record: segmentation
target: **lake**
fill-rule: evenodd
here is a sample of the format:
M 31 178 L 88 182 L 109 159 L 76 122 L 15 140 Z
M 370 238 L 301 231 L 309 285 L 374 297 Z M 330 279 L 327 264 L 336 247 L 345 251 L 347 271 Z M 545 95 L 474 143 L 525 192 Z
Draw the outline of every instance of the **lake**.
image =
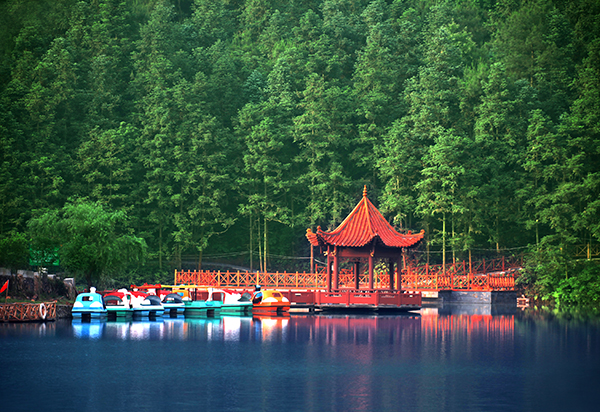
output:
M 450 305 L 402 315 L 294 314 L 286 318 L 223 317 L 214 319 L 166 319 L 154 321 L 78 323 L 67 319 L 41 324 L 0 324 L 0 405 L 4 411 L 318 411 L 600 411 L 600 322 L 596 320 L 567 320 L 536 312 L 480 306 L 467 307 Z

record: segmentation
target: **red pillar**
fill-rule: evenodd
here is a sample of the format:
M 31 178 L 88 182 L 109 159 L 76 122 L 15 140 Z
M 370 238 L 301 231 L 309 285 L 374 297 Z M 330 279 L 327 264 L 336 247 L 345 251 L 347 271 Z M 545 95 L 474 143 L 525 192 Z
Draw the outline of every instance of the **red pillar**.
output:
M 355 289 L 357 289 L 357 291 L 360 287 L 360 281 L 359 277 L 360 271 L 360 261 L 356 261 L 355 263 L 354 261 L 354 266 L 355 284 Z
M 333 263 L 334 267 L 333 280 L 333 290 L 337 290 L 339 286 L 339 267 L 338 250 L 337 246 L 334 246 L 334 252 Z
M 373 257 L 374 253 L 374 249 L 372 249 L 371 253 L 369 253 L 368 261 L 369 263 L 369 289 L 371 290 L 373 289 L 374 267 Z
M 327 264 L 326 281 L 327 285 L 326 285 L 328 293 L 329 292 L 331 292 L 332 281 L 331 270 L 331 248 L 329 244 L 327 247 Z
M 388 266 L 389 276 L 390 287 L 389 287 L 392 292 L 395 288 L 394 269 L 394 261 L 390 258 L 388 262 Z
M 397 288 L 398 290 L 402 290 L 402 276 L 401 261 L 402 263 L 401 257 L 398 257 L 396 264 L 397 272 L 397 278 L 396 276 L 397 282 Z

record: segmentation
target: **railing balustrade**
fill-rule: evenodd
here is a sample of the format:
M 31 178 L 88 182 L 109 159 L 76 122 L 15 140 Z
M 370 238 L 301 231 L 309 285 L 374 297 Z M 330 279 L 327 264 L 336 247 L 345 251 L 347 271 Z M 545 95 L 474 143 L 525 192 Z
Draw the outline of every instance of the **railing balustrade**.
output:
M 470 265 L 463 261 L 445 265 L 432 265 L 408 266 L 401 271 L 399 280 L 402 290 L 428 291 L 451 290 L 514 290 L 515 279 L 522 265 L 520 258 L 475 261 Z M 317 267 L 315 273 L 297 272 L 293 273 L 281 272 L 269 273 L 230 271 L 175 271 L 175 284 L 192 284 L 221 287 L 251 288 L 258 284 L 265 287 L 302 288 L 325 289 L 327 279 L 326 268 Z M 339 273 L 338 282 L 338 288 L 355 288 L 356 280 L 352 269 L 342 268 Z M 375 289 L 390 289 L 388 272 L 383 271 L 375 271 L 373 280 Z M 369 283 L 368 274 L 362 272 L 359 276 L 359 289 L 366 289 Z M 398 279 L 397 273 L 394 279 Z

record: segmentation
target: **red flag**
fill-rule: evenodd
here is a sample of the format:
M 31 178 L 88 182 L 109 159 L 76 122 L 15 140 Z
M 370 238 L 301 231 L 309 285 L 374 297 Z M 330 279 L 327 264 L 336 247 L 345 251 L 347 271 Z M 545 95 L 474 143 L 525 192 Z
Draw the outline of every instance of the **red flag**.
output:
M 0 293 L 5 292 L 3 291 L 7 290 L 9 284 L 9 280 L 7 280 L 2 287 L 1 289 L 0 287 Z

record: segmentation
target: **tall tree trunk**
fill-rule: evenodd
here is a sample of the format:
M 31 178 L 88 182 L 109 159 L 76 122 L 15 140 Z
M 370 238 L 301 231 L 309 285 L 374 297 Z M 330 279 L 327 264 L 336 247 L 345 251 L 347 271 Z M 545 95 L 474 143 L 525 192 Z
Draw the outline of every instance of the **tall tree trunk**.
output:
M 181 258 L 181 244 L 179 243 L 177 243 L 176 248 L 175 258 L 176 262 L 175 263 L 178 270 L 180 270 L 182 269 Z
M 267 252 L 268 252 L 267 248 L 268 244 L 267 235 L 267 220 L 265 217 L 264 222 L 264 228 L 263 232 L 264 238 L 264 252 L 263 257 L 264 255 L 264 271 L 266 274 L 267 270 Z
M 452 233 L 452 242 L 451 247 L 452 245 L 452 250 L 453 264 L 457 263 L 456 262 L 456 258 L 455 241 L 455 223 L 454 214 L 452 213 L 451 227 Z
M 500 250 L 499 249 L 499 212 L 496 217 L 496 250 L 498 254 Z M 498 207 L 498 202 L 497 204 L 497 209 Z
M 428 237 L 429 237 L 429 223 L 427 217 L 425 222 L 426 228 L 426 237 L 427 235 L 426 244 L 426 249 L 427 261 L 427 265 L 429 265 L 430 261 L 430 245 Z
M 446 268 L 445 266 L 446 262 L 446 214 L 444 211 L 443 216 L 443 231 L 442 229 L 443 251 L 442 261 L 443 267 L 443 273 L 445 276 Z
M 250 235 L 249 244 L 249 251 L 250 257 L 249 255 L 250 263 L 250 271 L 254 270 L 253 269 L 253 226 L 252 213 L 250 213 L 249 220 L 249 231 Z
M 259 255 L 259 268 L 260 272 L 264 272 L 263 267 L 263 255 L 261 239 L 261 233 L 260 216 L 258 216 L 257 219 L 257 239 Z
M 162 272 L 163 265 L 162 264 L 162 224 L 159 224 L 159 268 Z

